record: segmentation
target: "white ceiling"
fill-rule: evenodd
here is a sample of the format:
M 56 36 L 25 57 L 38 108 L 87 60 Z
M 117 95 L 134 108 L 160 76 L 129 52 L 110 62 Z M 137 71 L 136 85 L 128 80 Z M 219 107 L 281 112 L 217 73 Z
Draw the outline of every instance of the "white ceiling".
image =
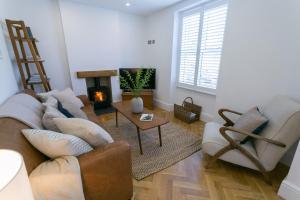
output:
M 138 15 L 146 16 L 151 14 L 152 13 L 160 10 L 170 6 L 183 0 L 71 0 L 73 1 L 100 6 L 104 8 L 106 8 L 120 11 Z M 130 2 L 131 6 L 129 7 L 125 6 L 126 2 Z

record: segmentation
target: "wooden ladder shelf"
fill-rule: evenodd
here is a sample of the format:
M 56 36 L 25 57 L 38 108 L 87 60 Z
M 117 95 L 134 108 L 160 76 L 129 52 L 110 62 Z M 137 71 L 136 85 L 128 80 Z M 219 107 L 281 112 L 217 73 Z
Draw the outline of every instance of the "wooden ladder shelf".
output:
M 28 31 L 30 28 L 25 26 L 24 21 L 10 20 L 6 19 L 7 28 L 12 45 L 18 67 L 20 73 L 21 79 L 24 89 L 28 89 L 29 87 L 34 90 L 34 85 L 38 84 L 42 84 L 46 92 L 51 91 L 50 81 L 46 74 L 43 63 L 44 61 L 40 56 L 36 43 L 38 40 L 33 37 Z M 36 67 L 37 74 L 31 73 L 31 65 Z M 25 70 L 26 73 L 24 73 L 24 66 Z M 27 56 L 28 53 L 31 56 Z M 27 47 L 29 50 L 26 51 Z

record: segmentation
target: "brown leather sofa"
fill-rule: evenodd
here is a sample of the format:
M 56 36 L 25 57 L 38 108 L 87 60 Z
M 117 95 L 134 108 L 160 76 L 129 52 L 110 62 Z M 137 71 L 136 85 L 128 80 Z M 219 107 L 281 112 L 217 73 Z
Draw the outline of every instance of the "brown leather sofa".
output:
M 122 141 L 120 142 L 115 142 L 106 146 L 103 148 L 98 148 L 88 153 L 80 155 L 78 158 L 81 170 L 84 192 L 86 200 L 127 200 L 131 198 L 133 193 L 133 185 L 131 175 L 132 174 L 131 167 L 131 161 L 130 148 L 127 142 Z M 26 139 L 20 131 L 29 127 L 20 121 L 10 118 L 0 118 L 0 149 L 12 149 L 19 152 L 23 155 L 27 170 L 29 174 L 41 163 L 49 159 L 32 146 Z M 90 103 L 86 96 L 79 96 L 85 106 L 83 110 L 87 115 L 90 120 L 98 124 L 100 123 L 96 116 Z M 34 92 L 29 89 L 24 92 L 30 95 L 36 97 Z

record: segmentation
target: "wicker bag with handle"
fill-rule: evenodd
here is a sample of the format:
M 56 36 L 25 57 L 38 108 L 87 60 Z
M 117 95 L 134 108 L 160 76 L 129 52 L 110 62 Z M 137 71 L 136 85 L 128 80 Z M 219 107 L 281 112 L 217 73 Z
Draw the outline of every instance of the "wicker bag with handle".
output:
M 202 107 L 193 103 L 193 101 L 192 97 L 186 97 L 183 101 L 182 105 L 180 105 L 174 104 L 174 114 L 175 118 L 177 118 L 188 123 L 191 123 L 200 120 L 200 118 Z M 187 101 L 190 100 L 190 102 Z

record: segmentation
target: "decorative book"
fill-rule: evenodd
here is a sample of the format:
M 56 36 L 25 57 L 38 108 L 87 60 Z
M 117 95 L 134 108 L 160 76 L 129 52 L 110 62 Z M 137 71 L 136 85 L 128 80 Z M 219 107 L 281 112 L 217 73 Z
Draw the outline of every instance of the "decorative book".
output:
M 154 114 L 142 114 L 140 118 L 140 121 L 152 121 L 152 120 L 154 116 Z

